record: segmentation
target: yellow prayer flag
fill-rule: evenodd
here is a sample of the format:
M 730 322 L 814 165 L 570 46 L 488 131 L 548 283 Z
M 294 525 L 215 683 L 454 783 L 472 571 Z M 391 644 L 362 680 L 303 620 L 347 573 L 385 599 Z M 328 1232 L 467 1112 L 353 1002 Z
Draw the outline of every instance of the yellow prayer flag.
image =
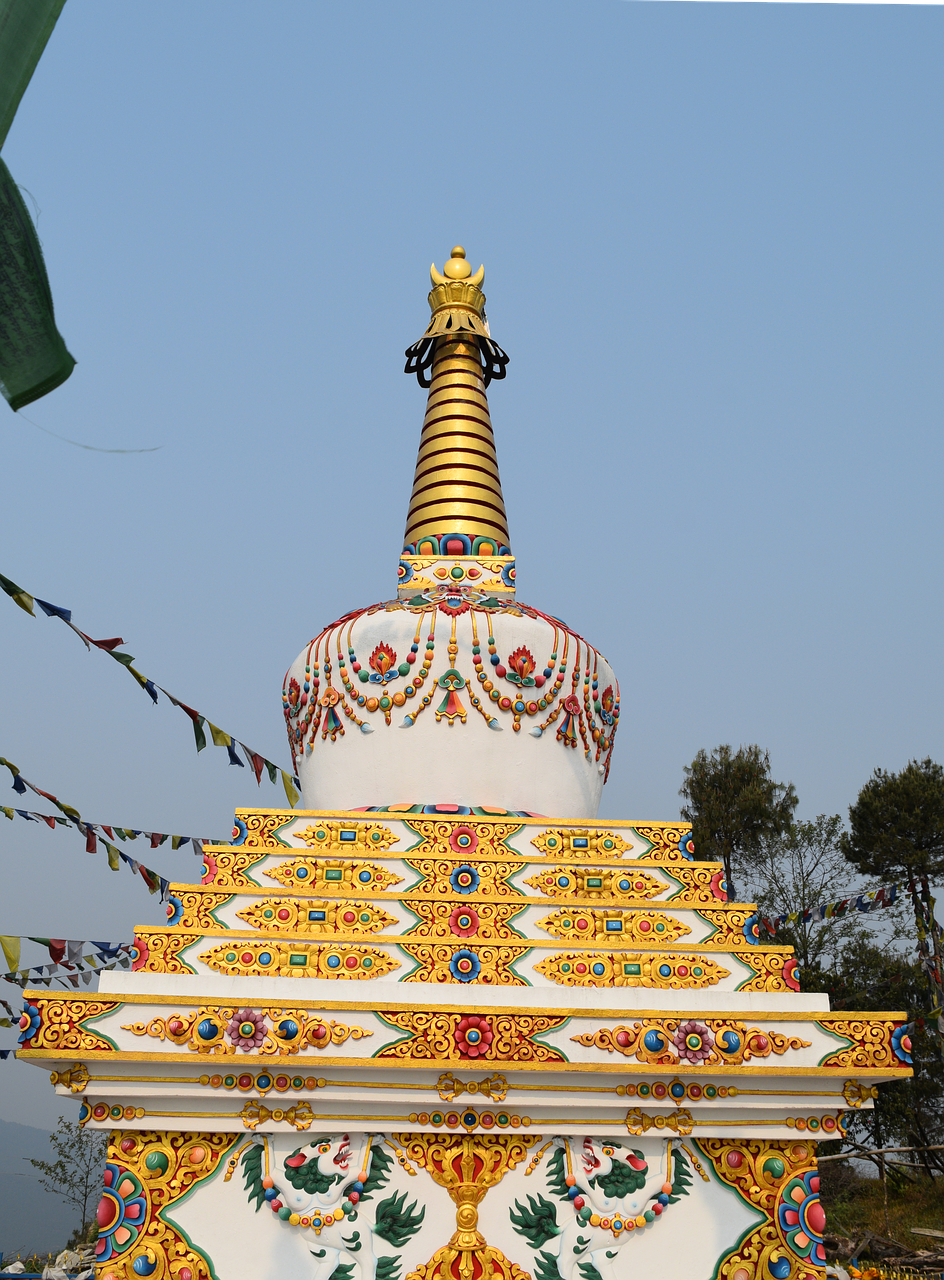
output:
M 0 936 L 0 945 L 7 963 L 8 971 L 13 972 L 18 968 L 20 960 L 21 938 L 17 936 Z
M 285 770 L 280 770 L 284 788 L 290 807 L 294 808 L 300 798 L 292 780 Z
M 210 730 L 213 741 L 216 746 L 228 747 L 231 743 L 231 735 L 224 732 L 208 721 L 206 723 Z

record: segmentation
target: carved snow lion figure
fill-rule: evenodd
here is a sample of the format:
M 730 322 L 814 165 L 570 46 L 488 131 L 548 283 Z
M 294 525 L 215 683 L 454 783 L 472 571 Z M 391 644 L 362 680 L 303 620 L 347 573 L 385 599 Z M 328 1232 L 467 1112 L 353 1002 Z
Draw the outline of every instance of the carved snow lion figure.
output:
M 671 1171 L 668 1176 L 662 1168 L 651 1169 L 643 1152 L 615 1140 L 587 1138 L 575 1153 L 571 1139 L 553 1139 L 554 1152 L 547 1166 L 547 1188 L 566 1204 L 564 1222 L 557 1224 L 557 1206 L 542 1195 L 528 1197 L 528 1206 L 517 1201 L 510 1215 L 513 1227 L 536 1251 L 535 1280 L 617 1280 L 616 1261 L 627 1241 L 661 1217 L 666 1208 L 687 1193 L 691 1180 L 688 1164 L 680 1148 L 671 1152 Z M 556 1251 L 537 1251 L 550 1240 L 556 1240 Z
M 376 1243 L 384 1240 L 399 1250 L 421 1227 L 426 1209 L 417 1210 L 416 1201 L 407 1206 L 405 1193 L 395 1193 L 373 1206 L 373 1194 L 386 1186 L 393 1161 L 373 1135 L 322 1136 L 299 1146 L 296 1134 L 260 1134 L 241 1158 L 249 1200 L 256 1202 L 256 1212 L 266 1203 L 278 1221 L 303 1232 L 306 1245 L 314 1260 L 313 1280 L 399 1280 L 400 1257 L 377 1254 Z

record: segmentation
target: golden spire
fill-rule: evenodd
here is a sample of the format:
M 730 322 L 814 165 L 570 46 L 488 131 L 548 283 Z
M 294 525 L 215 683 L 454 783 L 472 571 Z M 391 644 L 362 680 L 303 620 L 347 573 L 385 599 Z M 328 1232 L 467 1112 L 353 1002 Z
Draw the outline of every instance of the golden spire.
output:
M 492 379 L 504 378 L 508 357 L 490 338 L 484 308 L 484 266 L 474 276 L 461 246 L 456 246 L 442 273 L 431 267 L 432 289 L 428 297 L 432 316 L 424 337 L 408 349 L 406 367 L 429 392 L 405 532 L 406 553 L 421 554 L 508 556 L 508 529 L 485 388 Z

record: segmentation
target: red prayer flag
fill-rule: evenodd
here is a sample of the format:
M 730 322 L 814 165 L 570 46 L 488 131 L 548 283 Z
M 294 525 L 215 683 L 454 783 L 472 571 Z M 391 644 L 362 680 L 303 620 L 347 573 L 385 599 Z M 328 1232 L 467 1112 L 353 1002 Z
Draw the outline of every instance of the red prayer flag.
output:
M 49 954 L 54 963 L 58 964 L 62 961 L 65 954 L 66 946 L 66 940 L 50 938 L 48 946 Z
M 86 830 L 86 852 L 93 854 L 97 852 L 97 837 L 91 825 L 87 825 Z

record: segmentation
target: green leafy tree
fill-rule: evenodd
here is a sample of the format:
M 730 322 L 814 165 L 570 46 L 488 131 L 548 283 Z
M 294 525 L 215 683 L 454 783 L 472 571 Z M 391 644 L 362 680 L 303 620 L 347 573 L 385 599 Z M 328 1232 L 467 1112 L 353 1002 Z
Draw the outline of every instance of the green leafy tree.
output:
M 30 1163 L 40 1171 L 38 1180 L 45 1190 L 61 1197 L 74 1207 L 79 1215 L 81 1227 L 81 1239 L 87 1239 L 93 1223 L 94 1211 L 98 1204 L 107 1150 L 108 1134 L 103 1132 L 83 1129 L 78 1123 L 72 1123 L 60 1116 L 55 1132 L 51 1134 L 49 1140 L 56 1158 L 50 1161 L 30 1159 Z
M 913 760 L 898 774 L 876 769 L 849 810 L 850 831 L 841 841 L 845 857 L 861 871 L 886 880 L 901 879 L 909 881 L 919 946 L 935 1005 L 940 1007 L 942 996 L 942 961 L 941 932 L 934 918 L 929 882 L 944 874 L 944 769 L 929 758 Z
M 858 938 L 844 945 L 832 966 L 818 974 L 819 989 L 828 991 L 833 1012 L 865 1012 L 904 1011 L 909 1019 L 914 1077 L 881 1085 L 873 1110 L 859 1109 L 847 1111 L 849 1139 L 876 1150 L 890 1146 L 932 1147 L 944 1143 L 944 1079 L 939 1040 L 933 1022 L 927 1022 L 922 1015 L 928 1001 L 922 966 L 890 945 L 883 946 Z M 901 1161 L 922 1165 L 927 1175 L 944 1171 L 944 1152 L 927 1150 L 898 1157 Z M 888 1171 L 893 1178 L 908 1177 L 891 1164 Z M 822 1154 L 833 1147 L 823 1145 Z
M 885 879 L 912 876 L 938 878 L 944 873 L 944 769 L 929 758 L 922 761 L 912 760 L 898 775 L 877 768 L 849 810 L 850 832 L 843 837 L 842 846 L 845 857 L 863 873 Z
M 745 886 L 745 897 L 757 902 L 761 916 L 773 917 L 855 896 L 860 890 L 851 886 L 854 873 L 842 852 L 842 818 L 838 815 L 820 815 L 811 821 L 792 823 L 784 832 L 761 840 L 753 859 L 744 863 L 735 862 L 735 873 Z M 819 921 L 798 921 L 784 926 L 771 941 L 793 947 L 800 970 L 799 977 L 803 990 L 821 990 L 819 971 L 833 964 L 844 946 L 865 933 L 868 918 L 854 910 Z M 901 908 L 895 905 L 895 923 L 902 917 Z M 891 924 L 893 917 L 886 913 L 882 920 Z
M 686 800 L 680 816 L 692 823 L 695 848 L 700 859 L 723 861 L 729 899 L 735 899 L 734 865 L 753 861 L 759 854 L 762 841 L 783 833 L 790 825 L 798 799 L 792 783 L 778 783 L 771 778 L 769 756 L 756 745 L 742 746 L 735 753 L 729 745 L 720 745 L 709 754 L 701 749 L 691 764 L 684 768 L 685 779 L 679 793 Z

